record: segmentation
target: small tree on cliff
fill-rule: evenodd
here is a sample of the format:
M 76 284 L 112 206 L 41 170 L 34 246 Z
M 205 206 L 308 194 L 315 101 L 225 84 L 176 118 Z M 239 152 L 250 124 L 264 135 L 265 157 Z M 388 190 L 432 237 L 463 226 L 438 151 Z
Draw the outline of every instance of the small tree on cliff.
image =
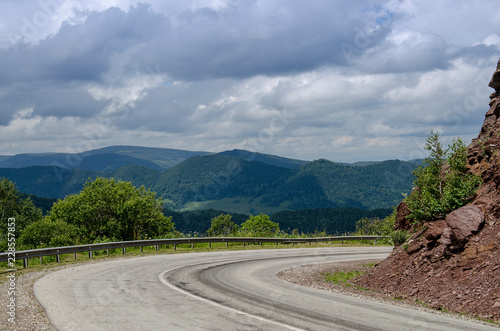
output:
M 415 222 L 424 221 L 429 221 L 443 217 L 448 213 L 466 204 L 467 202 L 466 198 L 470 197 L 475 191 L 481 182 L 479 177 L 468 171 L 467 166 L 467 148 L 460 138 L 454 139 L 452 144 L 445 150 L 442 146 L 438 133 L 431 131 L 424 148 L 429 151 L 429 155 L 424 161 L 423 165 L 419 167 L 413 172 L 415 179 L 414 184 L 415 188 L 411 194 L 406 198 L 406 202 L 410 211 L 409 218 Z

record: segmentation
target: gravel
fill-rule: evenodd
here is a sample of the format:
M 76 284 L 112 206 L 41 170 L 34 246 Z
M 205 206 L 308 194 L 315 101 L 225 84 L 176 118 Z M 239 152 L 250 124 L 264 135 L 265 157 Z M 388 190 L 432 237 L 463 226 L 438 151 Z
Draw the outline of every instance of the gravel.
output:
M 62 268 L 52 268 L 39 271 L 17 271 L 15 282 L 15 301 L 16 305 L 15 318 L 15 324 L 9 321 L 10 316 L 7 315 L 7 310 L 6 305 L 2 305 L 3 310 L 0 322 L 0 330 L 9 330 L 57 330 L 51 324 L 43 308 L 39 303 L 34 294 L 33 290 L 33 286 L 36 280 L 44 276 L 48 273 Z M 6 276 L 12 273 L 5 273 L 1 275 L 2 283 L 2 291 L 0 291 L 0 302 L 4 303 L 8 303 L 11 297 L 9 293 L 10 280 L 8 282 Z

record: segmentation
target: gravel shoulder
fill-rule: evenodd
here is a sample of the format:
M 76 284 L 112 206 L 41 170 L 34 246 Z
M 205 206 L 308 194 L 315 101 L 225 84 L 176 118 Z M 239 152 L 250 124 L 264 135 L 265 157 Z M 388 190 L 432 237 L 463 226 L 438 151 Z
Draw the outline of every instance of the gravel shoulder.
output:
M 57 268 L 52 268 L 39 271 L 17 271 L 15 283 L 15 297 L 16 307 L 15 324 L 9 321 L 10 316 L 7 315 L 6 305 L 2 305 L 3 309 L 0 321 L 0 330 L 41 330 L 52 331 L 57 329 L 52 326 L 43 308 L 39 303 L 34 294 L 33 287 L 35 281 L 51 272 L 61 269 L 61 267 Z M 6 280 L 6 276 L 12 273 L 5 273 L 0 275 L 2 289 L 0 292 L 0 302 L 5 303 L 9 302 L 10 297 L 9 293 L 9 281 Z

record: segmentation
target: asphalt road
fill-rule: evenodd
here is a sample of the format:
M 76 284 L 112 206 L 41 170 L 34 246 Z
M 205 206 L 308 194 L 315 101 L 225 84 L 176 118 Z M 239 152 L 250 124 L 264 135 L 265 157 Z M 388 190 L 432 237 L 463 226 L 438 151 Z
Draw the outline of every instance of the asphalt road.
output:
M 60 330 L 135 330 L 354 330 L 499 330 L 497 328 L 442 315 L 350 297 L 289 283 L 276 277 L 279 271 L 304 265 L 338 261 L 381 258 L 388 255 L 390 248 L 376 247 L 372 248 L 326 248 L 229 251 L 152 256 L 110 261 L 69 268 L 52 273 L 37 281 L 35 285 L 35 294 L 55 326 Z

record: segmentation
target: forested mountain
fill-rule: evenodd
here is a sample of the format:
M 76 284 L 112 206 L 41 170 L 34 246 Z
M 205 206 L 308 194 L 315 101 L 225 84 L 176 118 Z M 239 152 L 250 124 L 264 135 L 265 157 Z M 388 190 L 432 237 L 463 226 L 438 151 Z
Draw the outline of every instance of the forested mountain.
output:
M 142 147 L 136 146 L 112 146 L 79 153 L 48 153 L 20 154 L 12 156 L 0 156 L 0 168 L 21 168 L 33 166 L 55 166 L 64 168 L 99 171 L 113 171 L 127 165 L 139 165 L 156 170 L 161 171 L 172 167 L 193 156 L 208 155 L 215 154 L 210 152 L 198 151 L 191 151 L 175 149 Z M 219 154 L 268 164 L 282 167 L 291 168 L 306 164 L 307 161 L 298 160 L 243 150 L 233 150 L 219 153 Z
M 244 159 L 250 161 L 255 161 L 263 163 L 280 167 L 289 168 L 294 168 L 309 163 L 306 161 L 300 160 L 281 157 L 262 153 L 252 152 L 246 150 L 234 149 L 236 150 L 226 151 L 217 154 L 228 156 L 236 157 Z
M 183 150 L 162 148 L 156 148 L 132 146 L 112 146 L 79 153 L 60 153 L 20 154 L 12 156 L 2 156 L 0 159 L 0 168 L 21 168 L 33 166 L 55 166 L 74 169 L 102 171 L 114 171 L 125 165 L 139 165 L 161 171 L 169 168 L 193 156 L 211 154 L 207 152 L 196 152 Z
M 391 208 L 401 201 L 402 195 L 410 192 L 413 178 L 411 173 L 416 163 L 395 160 L 372 163 L 362 166 L 352 166 L 324 160 L 312 161 L 300 166 L 290 167 L 281 167 L 239 157 L 234 157 L 221 154 L 213 154 L 191 157 L 168 169 L 161 172 L 141 165 L 127 165 L 113 171 L 99 171 L 41 166 L 17 169 L 7 168 L 0 168 L 0 176 L 14 181 L 21 192 L 51 198 L 63 198 L 67 195 L 77 193 L 82 189 L 85 181 L 99 177 L 114 178 L 118 180 L 129 181 L 137 187 L 142 185 L 154 191 L 164 199 L 166 207 L 177 210 L 211 208 L 248 214 L 271 213 L 283 210 L 292 210 L 341 207 L 354 207 L 364 209 Z

